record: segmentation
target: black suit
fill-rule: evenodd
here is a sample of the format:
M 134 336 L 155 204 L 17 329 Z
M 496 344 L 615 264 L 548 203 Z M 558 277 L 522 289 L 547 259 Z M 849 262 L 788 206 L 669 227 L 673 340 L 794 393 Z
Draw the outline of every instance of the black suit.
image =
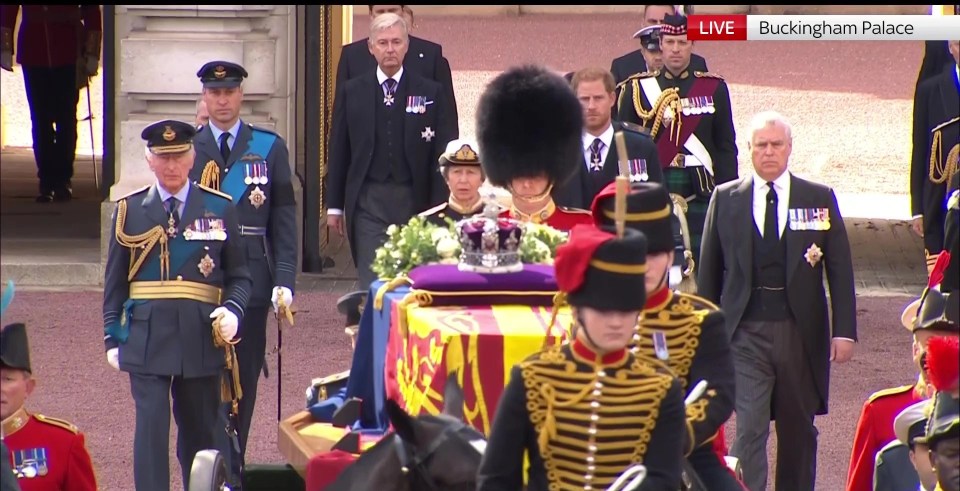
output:
M 912 216 L 923 215 L 924 245 L 927 253 L 934 255 L 941 251 L 944 240 L 945 201 L 947 194 L 947 182 L 938 183 L 931 181 L 931 157 L 940 158 L 941 165 L 946 165 L 947 157 L 952 148 L 960 144 L 960 121 L 955 120 L 960 117 L 960 86 L 954 65 L 944 70 L 937 76 L 922 82 L 918 88 L 914 106 L 913 134 L 910 187 L 911 195 L 911 212 Z M 941 151 L 931 155 L 934 132 L 938 127 L 941 131 L 940 144 Z M 937 175 L 938 179 L 948 177 Z M 943 125 L 952 120 L 952 124 Z
M 955 62 L 949 50 L 947 41 L 937 40 L 925 40 L 924 55 L 919 72 L 916 87 L 918 88 L 923 81 L 938 76 L 943 70 L 954 66 Z
M 458 113 L 450 65 L 447 59 L 443 57 L 441 45 L 415 36 L 409 36 L 409 48 L 403 63 L 405 67 L 427 79 L 440 83 L 448 102 L 447 109 L 451 113 L 449 117 L 453 121 L 454 139 L 459 136 Z M 337 68 L 336 85 L 338 91 L 349 80 L 377 69 L 377 61 L 369 51 L 368 37 L 343 46 L 340 61 Z
M 368 269 L 375 251 L 386 238 L 385 231 L 389 223 L 404 224 L 417 213 L 449 198 L 449 190 L 436 164 L 447 143 L 455 138 L 455 129 L 446 109 L 447 102 L 441 85 L 405 69 L 397 88 L 392 118 L 400 121 L 401 128 L 389 131 L 390 138 L 382 127 L 386 118 L 383 92 L 375 70 L 346 82 L 334 105 L 327 182 L 327 207 L 343 210 L 352 255 L 358 270 L 362 288 L 366 288 L 374 278 Z M 374 155 L 389 144 L 393 179 L 384 180 L 374 172 L 386 165 Z M 422 97 L 428 103 L 423 113 L 404 112 L 408 96 Z M 358 228 L 357 217 L 364 218 L 363 209 L 374 214 L 373 223 L 365 219 Z M 366 191 L 382 189 L 383 193 Z M 403 176 L 393 176 L 402 171 Z
M 580 166 L 578 172 L 565 183 L 554 190 L 553 195 L 554 200 L 557 205 L 573 208 L 590 209 L 593 199 L 605 186 L 614 181 L 619 172 L 619 157 L 614 139 L 610 145 L 599 176 L 589 170 L 585 161 Z M 618 121 L 612 121 L 614 132 L 623 131 L 625 143 L 627 148 L 628 160 L 643 159 L 646 164 L 647 181 L 663 183 L 663 176 L 655 144 L 648 136 L 628 128 Z
M 619 57 L 613 60 L 610 71 L 614 76 L 616 83 L 618 84 L 625 80 L 630 76 L 637 73 L 649 71 L 640 49 L 637 49 Z M 696 54 L 692 54 L 689 70 L 707 72 L 708 70 L 705 59 L 701 56 Z
M 789 195 L 788 210 L 827 209 L 829 214 L 829 230 L 799 230 L 801 224 L 788 220 L 780 238 L 783 250 L 781 269 L 785 287 L 774 293 L 785 297 L 789 319 L 773 322 L 752 322 L 749 309 L 760 295 L 773 291 L 770 287 L 761 290 L 756 269 L 762 261 L 752 237 L 759 236 L 753 215 L 754 179 L 752 175 L 718 186 L 710 201 L 703 236 L 699 266 L 699 293 L 719 304 L 726 314 L 726 326 L 731 342 L 737 379 L 736 385 L 737 439 L 733 449 L 742 460 L 746 484 L 752 489 L 764 487 L 766 480 L 766 443 L 770 419 L 776 419 L 778 438 L 777 489 L 813 489 L 816 464 L 816 430 L 813 426 L 814 414 L 826 414 L 828 405 L 831 337 L 857 339 L 855 290 L 850 246 L 832 189 L 791 175 Z M 823 280 L 824 272 L 831 292 L 832 332 Z M 823 253 L 818 261 L 814 245 Z M 766 331 L 754 328 L 761 325 Z

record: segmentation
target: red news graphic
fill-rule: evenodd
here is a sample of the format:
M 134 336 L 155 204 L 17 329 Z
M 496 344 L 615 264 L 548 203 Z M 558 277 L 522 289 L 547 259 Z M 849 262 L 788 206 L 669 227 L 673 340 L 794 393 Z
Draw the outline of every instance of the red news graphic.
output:
M 747 15 L 689 15 L 688 20 L 688 39 L 696 41 L 747 41 Z

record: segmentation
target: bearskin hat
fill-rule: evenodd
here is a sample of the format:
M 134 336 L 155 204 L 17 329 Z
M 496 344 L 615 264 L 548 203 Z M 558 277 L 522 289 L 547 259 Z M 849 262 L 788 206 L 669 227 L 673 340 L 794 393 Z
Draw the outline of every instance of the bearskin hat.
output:
M 526 65 L 509 69 L 492 80 L 479 100 L 476 116 L 476 133 L 484 171 L 492 185 L 506 188 L 512 179 L 546 175 L 554 185 L 561 185 L 577 171 L 582 162 L 582 142 L 583 120 L 581 105 L 569 84 L 562 76 L 537 65 Z

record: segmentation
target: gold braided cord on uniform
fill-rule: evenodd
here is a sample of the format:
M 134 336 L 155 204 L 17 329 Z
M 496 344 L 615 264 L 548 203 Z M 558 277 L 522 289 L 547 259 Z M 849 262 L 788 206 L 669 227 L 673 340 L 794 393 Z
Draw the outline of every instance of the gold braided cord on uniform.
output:
M 226 367 L 231 373 L 230 380 L 225 377 L 221 377 L 221 402 L 231 402 L 231 409 L 234 414 L 238 414 L 238 402 L 242 397 L 242 391 L 240 383 L 239 363 L 238 362 L 235 347 L 235 345 L 241 340 L 237 338 L 227 341 L 220 332 L 220 324 L 225 314 L 221 314 L 212 322 L 212 333 L 215 346 L 224 349 Z
M 208 161 L 203 170 L 198 184 L 218 191 L 220 190 L 220 169 L 216 162 L 212 160 Z
M 942 131 L 939 130 L 934 132 L 930 155 L 929 180 L 935 184 L 942 184 L 950 181 L 951 177 L 958 171 L 958 160 L 960 160 L 960 144 L 954 145 L 948 152 L 946 159 L 943 159 L 942 138 Z
M 123 199 L 118 202 L 115 227 L 116 231 L 115 236 L 119 244 L 130 249 L 130 261 L 128 275 L 128 281 L 132 281 L 146 259 L 159 241 L 160 247 L 160 281 L 165 281 L 169 279 L 169 253 L 167 236 L 163 227 L 158 225 L 143 233 L 136 235 L 129 235 L 124 232 L 125 221 L 127 210 L 127 201 Z
M 597 489 L 607 488 L 625 468 L 642 462 L 659 414 L 660 404 L 672 382 L 672 377 L 658 373 L 648 365 L 635 358 L 629 365 L 602 367 L 607 375 L 599 379 L 596 371 L 577 371 L 577 362 L 566 358 L 558 346 L 540 354 L 538 358 L 521 364 L 521 371 L 525 385 L 529 418 L 538 434 L 538 446 L 543 459 L 550 490 L 584 488 L 586 474 L 593 474 L 592 486 Z M 590 423 L 593 413 L 598 414 L 595 439 L 604 443 L 593 454 L 593 473 L 587 471 L 588 440 L 579 436 Z M 598 381 L 603 383 L 601 396 L 595 399 L 590 395 Z M 590 407 L 593 400 L 597 400 L 598 408 Z
M 634 108 L 637 114 L 643 121 L 644 127 L 653 118 L 653 123 L 651 127 L 650 137 L 655 139 L 663 122 L 663 115 L 667 108 L 672 109 L 674 114 L 674 121 L 671 130 L 671 139 L 675 138 L 679 139 L 680 130 L 682 123 L 681 118 L 679 88 L 669 88 L 663 91 L 656 101 L 652 105 L 651 110 L 647 111 L 643 109 L 639 79 L 632 82 L 633 89 L 632 94 Z
M 693 274 L 695 270 L 696 264 L 692 251 L 690 240 L 690 233 L 686 216 L 688 209 L 688 203 L 685 198 L 675 193 L 670 193 L 670 197 L 673 204 L 673 211 L 679 221 L 684 249 L 684 263 L 686 267 L 681 273 L 682 278 L 678 288 L 681 292 L 688 293 L 696 293 L 697 287 Z
M 672 372 L 676 374 L 685 389 L 689 384 L 687 377 L 699 344 L 703 322 L 710 311 L 703 309 L 699 309 L 690 298 L 684 295 L 674 294 L 673 300 L 669 303 L 669 307 L 658 310 L 644 311 L 642 319 L 638 328 L 639 340 L 636 345 L 639 349 L 639 353 L 645 357 L 656 358 L 656 353 L 653 341 L 653 332 L 659 331 L 664 333 L 669 354 L 667 364 Z

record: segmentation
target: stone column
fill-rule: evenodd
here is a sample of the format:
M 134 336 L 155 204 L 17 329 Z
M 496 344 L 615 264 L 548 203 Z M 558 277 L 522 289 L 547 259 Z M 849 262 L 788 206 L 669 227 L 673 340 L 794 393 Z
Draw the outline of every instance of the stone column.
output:
M 105 259 L 111 225 L 110 220 L 116 200 L 141 187 L 152 183 L 154 179 L 146 165 L 140 133 L 148 123 L 163 119 L 175 119 L 194 122 L 196 100 L 202 89 L 196 73 L 205 62 L 218 59 L 240 63 L 250 73 L 244 84 L 245 100 L 241 118 L 245 121 L 276 130 L 288 143 L 297 141 L 295 118 L 295 88 L 297 29 L 296 8 L 290 5 L 140 5 L 116 7 L 117 53 L 115 71 L 118 80 L 116 95 L 116 141 L 112 142 L 117 151 L 115 160 L 116 182 L 110 189 L 110 200 L 102 206 L 102 255 Z M 296 152 L 291 148 L 291 167 Z

